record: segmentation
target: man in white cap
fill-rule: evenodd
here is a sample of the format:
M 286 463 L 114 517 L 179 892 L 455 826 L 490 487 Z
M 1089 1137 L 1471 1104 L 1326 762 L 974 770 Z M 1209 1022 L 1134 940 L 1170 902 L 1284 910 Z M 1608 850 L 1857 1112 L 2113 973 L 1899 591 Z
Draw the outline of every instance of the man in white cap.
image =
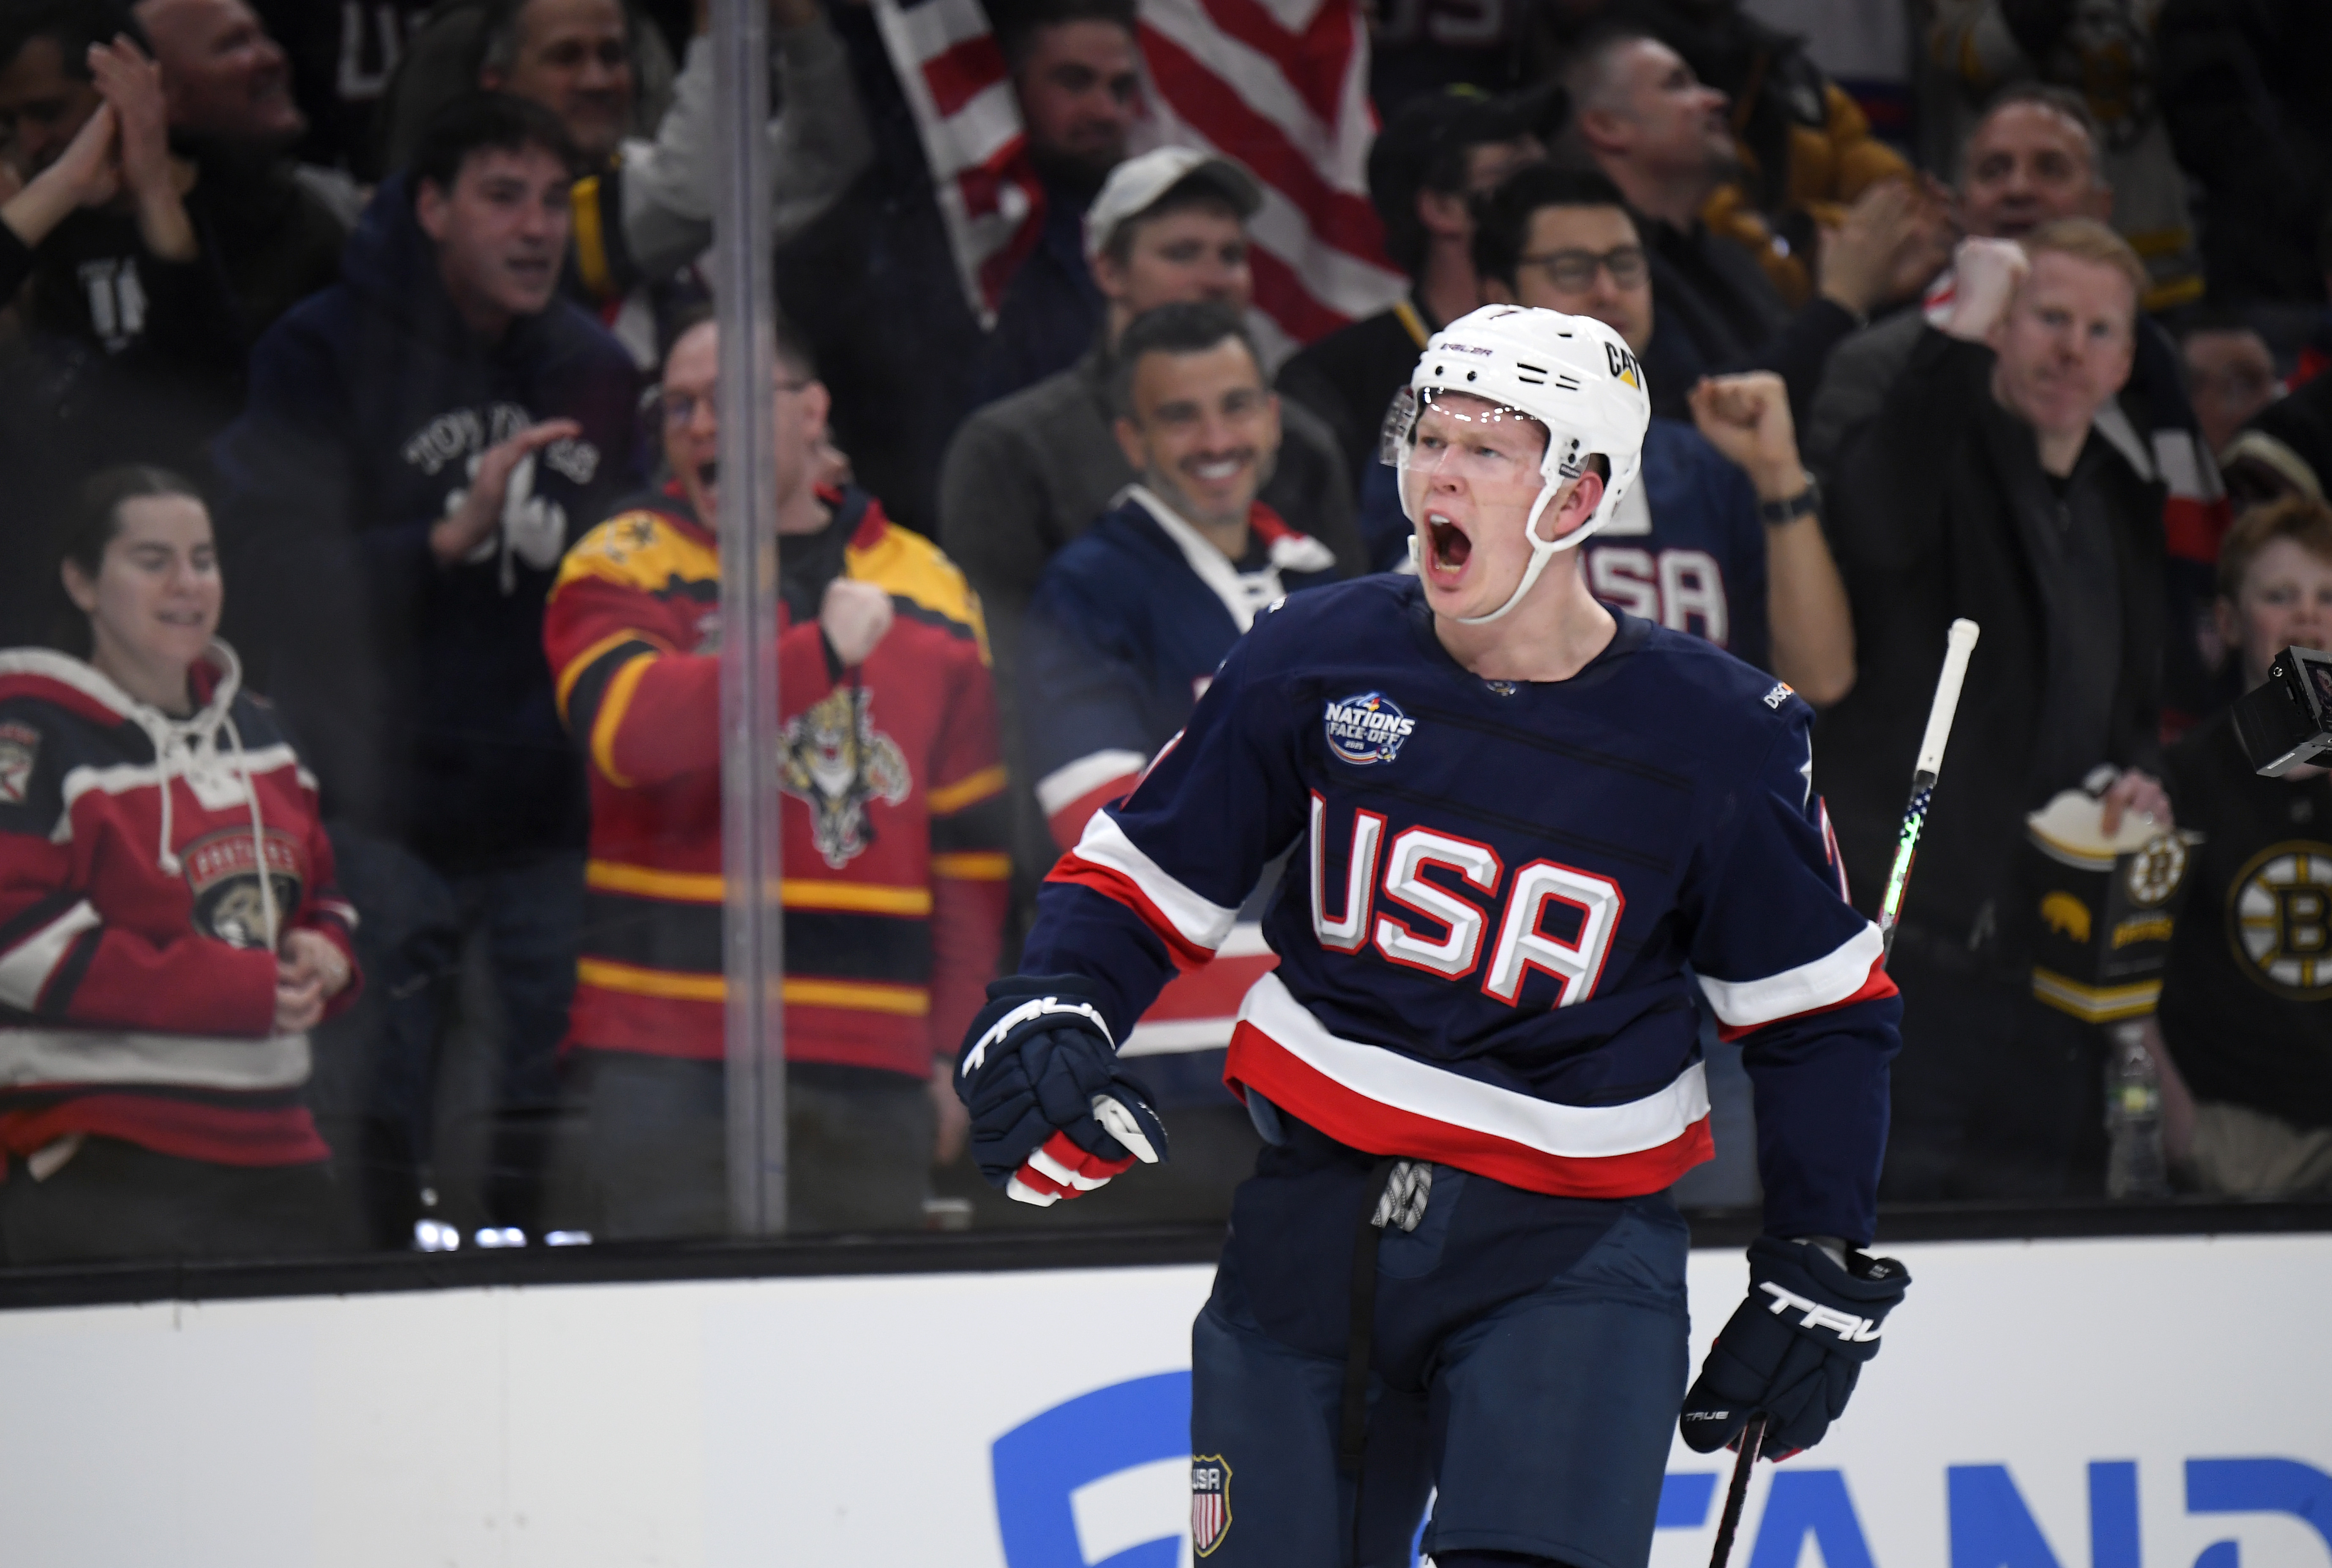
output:
M 1419 568 L 1294 593 L 1257 617 L 1129 796 L 1095 813 L 1045 884 L 1018 974 L 990 984 L 956 1072 L 981 1174 L 1012 1200 L 1050 1206 L 1174 1156 L 1128 1030 L 1171 977 L 1214 959 L 1269 862 L 1286 857 L 1261 929 L 1279 965 L 1247 991 L 1224 1071 L 1268 1147 L 1238 1193 L 1213 1293 L 1193 1326 L 1192 1545 L 1217 1568 L 1405 1563 L 1431 1498 L 1422 1548 L 1440 1568 L 1644 1568 L 1674 1435 L 1711 1454 L 1761 1416 L 1766 1451 L 1780 1458 L 1824 1438 L 1909 1282 L 1899 1263 L 1868 1256 L 1899 1010 L 1877 929 L 1844 899 L 1811 774 L 1811 709 L 1788 688 L 1701 640 L 1601 605 L 1574 546 L 1609 521 L 1639 475 L 1650 405 L 1640 365 L 1616 330 L 1591 318 L 1494 305 L 1434 335 L 1385 433 Z M 1687 1231 L 1668 1189 L 1712 1151 L 1696 1015 L 1706 1006 L 1739 1039 L 1757 1092 L 1765 1231 L 1748 1250 L 1751 1288 L 1687 1392 Z
M 940 543 L 964 571 L 983 603 L 1001 696 L 1008 765 L 1023 775 L 1014 693 L 1020 622 L 1051 556 L 1104 514 L 1136 476 L 1115 436 L 1107 380 L 1116 344 L 1129 323 L 1145 311 L 1171 303 L 1217 301 L 1244 312 L 1253 293 L 1245 223 L 1262 204 L 1255 176 L 1231 158 L 1170 147 L 1123 162 L 1113 171 L 1087 214 L 1085 249 L 1106 305 L 1100 338 L 1080 363 L 977 412 L 949 447 L 940 480 Z M 1284 408 L 1282 446 L 1259 498 L 1293 528 L 1327 546 L 1346 575 L 1362 569 L 1362 556 L 1345 466 L 1333 434 L 1306 410 Z M 1024 889 L 1051 859 L 1050 839 L 1024 775 L 1016 779 L 1020 832 L 1016 838 Z

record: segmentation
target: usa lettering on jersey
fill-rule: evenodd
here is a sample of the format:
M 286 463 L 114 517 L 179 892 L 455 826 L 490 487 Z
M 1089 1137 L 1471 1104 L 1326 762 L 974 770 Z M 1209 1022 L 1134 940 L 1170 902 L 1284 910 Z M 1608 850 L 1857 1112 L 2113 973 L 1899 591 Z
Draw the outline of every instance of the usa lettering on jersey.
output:
M 1325 886 L 1323 845 L 1328 832 L 1326 802 L 1315 791 L 1311 797 L 1311 898 L 1314 931 L 1324 948 L 1350 954 L 1370 947 L 1388 961 L 1458 982 L 1472 979 L 1480 969 L 1482 992 L 1509 1007 L 1517 1005 L 1525 975 L 1534 971 L 1553 977 L 1559 988 L 1554 1006 L 1576 1005 L 1592 994 L 1625 906 L 1625 895 L 1614 880 L 1550 860 L 1534 860 L 1506 879 L 1495 850 L 1456 834 L 1420 826 L 1408 827 L 1385 845 L 1386 818 L 1364 809 L 1354 810 L 1345 889 L 1333 905 Z M 1479 902 L 1424 878 L 1426 869 L 1451 870 L 1483 896 Z M 1549 916 L 1559 908 L 1572 912 L 1576 934 L 1566 939 L 1544 929 Z M 1441 927 L 1446 935 L 1421 934 L 1396 910 Z M 1480 965 L 1486 936 L 1494 927 L 1497 933 L 1486 970 Z
M 1725 579 L 1720 563 L 1707 551 L 1696 548 L 1651 549 L 1630 546 L 1601 545 L 1587 549 L 1591 591 L 1596 598 L 1671 630 L 1698 635 L 1721 647 L 1728 646 L 1732 629 Z

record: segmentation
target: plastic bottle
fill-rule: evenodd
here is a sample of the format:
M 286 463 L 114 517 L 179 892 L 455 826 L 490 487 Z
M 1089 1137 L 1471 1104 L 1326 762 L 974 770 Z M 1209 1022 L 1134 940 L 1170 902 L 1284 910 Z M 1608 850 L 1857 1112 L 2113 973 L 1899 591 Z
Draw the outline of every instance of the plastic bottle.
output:
M 2162 1135 L 2162 1101 L 2159 1069 L 2146 1046 L 2143 1022 L 2126 1022 L 2112 1028 L 2105 1071 L 2105 1120 L 2109 1137 L 2107 1193 L 2113 1199 L 2156 1199 L 2170 1195 Z

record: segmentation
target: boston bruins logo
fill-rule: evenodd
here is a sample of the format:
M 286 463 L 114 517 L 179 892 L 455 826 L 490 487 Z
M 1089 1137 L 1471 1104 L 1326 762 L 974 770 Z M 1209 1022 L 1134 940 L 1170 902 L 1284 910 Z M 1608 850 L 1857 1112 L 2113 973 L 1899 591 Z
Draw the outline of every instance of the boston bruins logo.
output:
M 2189 857 L 2185 844 L 2176 833 L 2166 833 L 2149 841 L 2133 856 L 2126 872 L 2126 886 L 2132 902 L 2140 908 L 2150 908 L 2165 903 L 2177 889 L 2184 878 Z
M 2229 933 L 2232 946 L 2251 975 L 2271 993 L 2307 1002 L 2332 998 L 2332 847 L 2308 842 L 2288 842 L 2270 847 L 2253 859 L 2236 878 L 2229 902 Z
M 865 807 L 874 799 L 894 807 L 906 800 L 913 785 L 910 772 L 899 746 L 871 726 L 871 696 L 862 688 L 842 687 L 785 724 L 781 736 L 781 786 L 784 793 L 804 801 L 811 812 L 814 843 L 828 866 L 839 870 L 868 848 L 874 835 Z
M 193 923 L 197 931 L 237 947 L 265 949 L 269 946 L 266 903 L 261 892 L 253 833 L 246 829 L 232 829 L 207 835 L 188 847 L 181 857 L 193 900 Z M 270 829 L 264 836 L 267 870 L 273 895 L 274 915 L 279 936 L 299 905 L 305 876 L 301 847 L 290 836 Z

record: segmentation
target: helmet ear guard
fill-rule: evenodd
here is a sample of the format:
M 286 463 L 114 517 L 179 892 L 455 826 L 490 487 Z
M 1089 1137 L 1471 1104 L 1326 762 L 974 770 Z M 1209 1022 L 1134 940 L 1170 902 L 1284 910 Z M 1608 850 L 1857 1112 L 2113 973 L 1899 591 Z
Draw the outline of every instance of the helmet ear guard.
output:
M 1532 556 L 1522 579 L 1505 603 L 1489 615 L 1465 618 L 1465 624 L 1488 623 L 1506 615 L 1527 594 L 1556 552 L 1576 546 L 1607 522 L 1639 473 L 1650 408 L 1642 369 L 1616 330 L 1592 318 L 1515 306 L 1488 306 L 1471 313 L 1433 336 L 1407 387 L 1395 398 L 1381 431 L 1380 457 L 1400 473 L 1402 510 L 1415 527 L 1406 480 L 1418 421 L 1437 393 L 1467 394 L 1538 423 L 1548 433 L 1541 467 L 1543 484 L 1524 522 Z M 1599 454 L 1603 460 L 1603 494 L 1590 518 L 1560 539 L 1544 539 L 1536 533 L 1540 517 L 1566 484 L 1580 478 Z M 1421 565 L 1419 539 L 1413 530 L 1410 542 L 1411 563 Z

